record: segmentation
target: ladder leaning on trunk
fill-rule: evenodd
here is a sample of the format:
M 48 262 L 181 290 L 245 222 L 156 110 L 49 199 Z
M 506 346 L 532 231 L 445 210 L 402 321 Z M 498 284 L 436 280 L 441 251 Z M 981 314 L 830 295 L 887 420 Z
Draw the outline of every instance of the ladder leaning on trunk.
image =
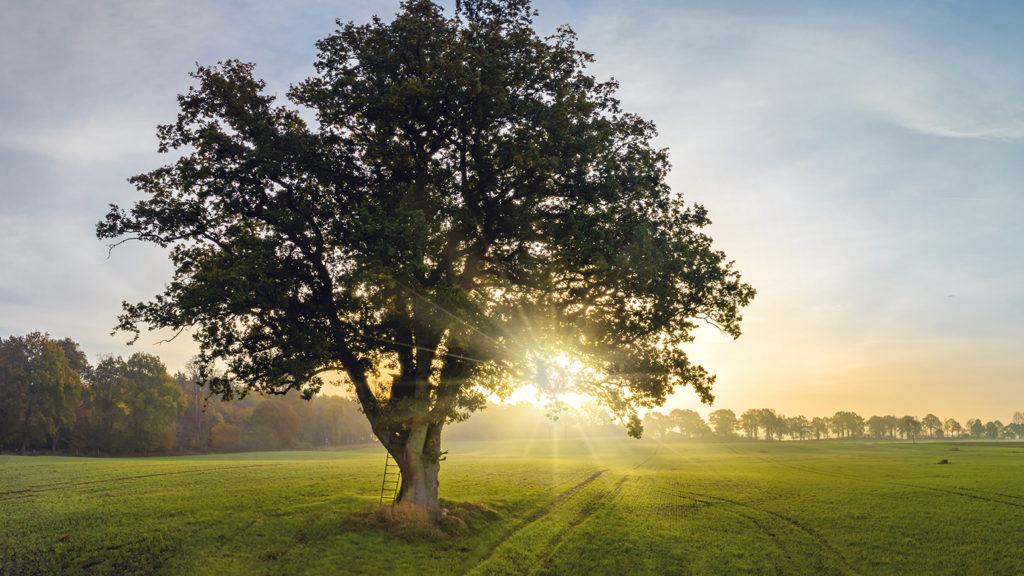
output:
M 391 455 L 390 450 L 386 449 L 386 457 L 379 501 L 381 505 L 394 505 L 401 486 L 401 472 L 397 463 Z

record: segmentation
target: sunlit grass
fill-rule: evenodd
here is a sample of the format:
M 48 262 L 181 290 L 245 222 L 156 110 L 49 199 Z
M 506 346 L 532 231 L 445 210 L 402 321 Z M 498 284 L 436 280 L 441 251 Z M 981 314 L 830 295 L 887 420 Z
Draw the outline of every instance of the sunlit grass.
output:
M 1024 446 L 1016 444 L 788 443 L 680 444 L 601 438 L 553 438 L 548 434 L 524 441 L 451 443 L 441 477 L 441 496 L 451 502 L 471 502 L 493 513 L 469 519 L 467 535 L 443 540 L 408 539 L 366 521 L 376 512 L 383 452 L 377 446 L 343 452 L 290 452 L 145 459 L 103 459 L 0 456 L 0 574 L 589 574 L 898 574 L 1008 574 L 1024 572 Z

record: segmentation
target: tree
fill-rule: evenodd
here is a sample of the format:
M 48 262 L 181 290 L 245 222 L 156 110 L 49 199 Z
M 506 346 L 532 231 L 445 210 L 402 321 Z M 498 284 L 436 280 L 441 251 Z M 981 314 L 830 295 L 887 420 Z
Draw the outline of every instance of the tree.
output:
M 48 443 L 52 452 L 56 453 L 60 440 L 74 426 L 82 390 L 82 382 L 78 372 L 73 369 L 60 344 L 78 346 L 69 340 L 59 342 L 40 332 L 34 332 L 23 337 L 12 336 L 6 340 L 0 339 L 0 446 L 18 447 L 24 454 L 32 447 Z
M 764 431 L 766 440 L 782 439 L 782 436 L 787 430 L 785 417 L 778 414 L 772 409 L 759 409 L 758 419 L 760 426 Z
M 186 372 L 179 371 L 174 375 L 174 379 L 180 390 L 185 401 L 184 412 L 176 424 L 176 435 L 178 447 L 196 450 L 208 447 L 209 443 L 204 441 L 204 431 L 203 420 L 209 420 L 206 413 L 203 388 L 198 371 L 194 365 L 189 365 Z
M 167 450 L 173 445 L 176 420 L 184 411 L 185 402 L 182 392 L 158 357 L 141 352 L 133 354 L 127 361 L 119 357 L 106 357 L 96 366 L 86 399 L 88 410 L 87 435 L 93 447 L 109 453 L 148 453 Z
M 748 409 L 741 414 L 739 421 L 740 428 L 743 430 L 748 439 L 758 439 L 759 435 L 759 430 L 761 426 L 761 412 L 757 409 Z
M 710 413 L 708 419 L 716 435 L 722 438 L 729 438 L 733 437 L 738 426 L 738 421 L 734 412 L 729 409 L 719 409 Z
M 1006 430 L 1014 437 L 1018 439 L 1024 439 L 1024 411 L 1014 411 L 1011 423 L 1006 426 Z
M 959 422 L 952 418 L 948 418 L 944 423 L 944 429 L 947 436 L 954 437 L 959 437 L 962 431 L 962 427 Z
M 316 74 L 287 92 L 293 107 L 277 106 L 249 64 L 231 60 L 193 73 L 197 85 L 180 98 L 178 121 L 159 128 L 160 151 L 181 153 L 176 162 L 130 179 L 146 197 L 127 211 L 114 206 L 96 228 L 99 238 L 145 240 L 168 248 L 176 272 L 163 293 L 151 301 L 126 305 L 118 328 L 138 334 L 140 325 L 191 331 L 200 346 L 205 378 L 213 391 L 229 397 L 250 391 L 315 395 L 327 370 L 345 373 L 376 436 L 396 458 L 404 479 L 398 498 L 440 518 L 437 491 L 442 428 L 484 405 L 485 393 L 508 394 L 517 383 L 532 382 L 550 397 L 573 390 L 600 399 L 639 436 L 637 409 L 659 406 L 677 386 L 690 386 L 708 403 L 715 376 L 689 361 L 682 347 L 700 321 L 737 338 L 741 310 L 755 294 L 702 230 L 709 222 L 705 208 L 686 204 L 667 187 L 668 152 L 653 148 L 654 124 L 620 109 L 614 81 L 598 82 L 584 70 L 593 57 L 577 49 L 571 28 L 542 39 L 533 29 L 529 0 L 463 0 L 450 18 L 429 0 L 407 0 L 393 22 L 348 23 L 320 42 Z M 315 127 L 305 124 L 301 108 L 316 115 Z M 586 367 L 569 374 L 559 359 Z M 228 370 L 214 376 L 214 364 Z
M 811 421 L 811 429 L 815 439 L 828 438 L 828 434 L 830 427 L 828 420 L 828 418 L 818 417 L 813 417 Z
M 985 427 L 980 419 L 969 419 L 966 424 L 966 429 L 969 433 L 972 438 L 980 438 L 984 436 L 985 432 Z
M 913 416 L 907 415 L 897 420 L 897 427 L 902 437 L 916 441 L 916 437 L 921 434 L 922 426 L 921 420 L 920 422 Z
M 680 435 L 684 438 L 689 439 L 702 439 L 710 433 L 710 429 L 700 414 L 693 410 L 685 409 L 675 409 L 670 412 L 668 418 L 672 425 L 678 427 Z
M 835 413 L 831 419 L 831 426 L 836 435 L 841 438 L 859 438 L 863 435 L 865 424 L 864 419 L 859 415 L 854 412 L 845 411 L 841 411 Z
M 650 429 L 660 441 L 664 441 L 668 433 L 669 429 L 673 427 L 673 424 L 667 416 L 659 412 L 652 411 L 645 414 L 642 422 L 645 429 Z
M 793 439 L 806 440 L 811 434 L 811 423 L 805 416 L 799 416 L 787 418 L 787 427 L 789 435 Z
M 941 436 L 942 428 L 942 422 L 938 417 L 933 414 L 929 413 L 920 421 L 923 427 L 931 437 Z
M 55 341 L 56 345 L 62 350 L 72 370 L 76 372 L 83 383 L 88 383 L 92 374 L 92 367 L 86 355 L 81 349 L 78 343 L 68 337 Z
M 248 428 L 250 436 L 249 441 L 250 447 L 260 449 L 280 450 L 294 447 L 297 441 L 301 423 L 299 417 L 291 406 L 277 399 L 268 399 L 259 403 L 252 412 Z
M 869 433 L 874 439 L 882 439 L 888 432 L 888 425 L 885 418 L 876 415 L 871 417 L 865 422 Z

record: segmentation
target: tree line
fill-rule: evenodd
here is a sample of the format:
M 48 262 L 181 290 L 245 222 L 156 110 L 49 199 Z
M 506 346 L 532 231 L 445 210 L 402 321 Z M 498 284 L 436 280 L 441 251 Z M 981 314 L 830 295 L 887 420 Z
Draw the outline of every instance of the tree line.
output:
M 55 339 L 38 331 L 27 335 L 0 338 L 0 450 L 26 453 L 42 451 L 95 455 L 155 454 L 324 447 L 373 441 L 373 436 L 356 403 L 344 397 L 317 397 L 308 402 L 296 397 L 267 397 L 252 395 L 227 403 L 197 385 L 198 374 L 179 372 L 172 376 L 158 357 L 140 352 L 127 357 L 105 356 L 93 367 L 77 343 L 68 338 Z
M 308 401 L 296 396 L 252 395 L 226 402 L 198 384 L 199 372 L 192 366 L 171 376 L 159 357 L 140 352 L 126 358 L 105 355 L 94 367 L 76 342 L 36 332 L 0 340 L 0 450 L 27 453 L 43 451 L 90 455 L 156 454 L 323 448 L 375 441 L 371 428 L 356 402 L 340 396 L 315 396 Z M 747 439 L 756 440 L 969 438 L 974 439 L 1024 439 L 1024 412 L 1015 412 L 1010 423 L 972 419 L 963 424 L 952 418 L 875 416 L 866 419 L 854 412 L 840 411 L 829 417 L 784 416 L 771 409 L 749 409 L 738 416 L 730 409 L 715 410 L 705 419 L 694 410 L 650 411 L 643 418 L 644 433 L 656 439 L 716 440 Z M 488 405 L 484 416 L 453 424 L 448 437 L 455 440 L 491 440 L 530 437 L 563 437 L 623 435 L 623 429 L 602 406 L 591 402 L 578 408 L 562 405 L 555 412 L 527 403 L 511 405 Z
M 171 375 L 158 357 L 140 352 L 125 358 L 105 355 L 94 367 L 77 343 L 68 338 L 58 340 L 37 331 L 27 335 L 0 339 L 0 451 L 34 453 L 42 451 L 81 455 L 142 455 L 324 448 L 376 441 L 369 424 L 355 401 L 341 396 L 315 396 L 307 401 L 296 395 L 249 395 L 226 402 L 198 384 L 199 375 L 194 365 Z M 554 411 L 526 403 L 507 405 L 488 404 L 485 418 L 474 418 L 451 425 L 450 438 L 458 440 L 492 440 L 531 437 L 574 437 L 624 434 L 623 428 L 596 402 L 575 408 L 563 404 Z
M 942 439 L 1024 439 L 1024 411 L 1015 411 L 1011 423 L 1005 424 L 999 420 L 984 422 L 979 418 L 968 419 L 964 425 L 952 418 L 942 419 L 930 413 L 920 419 L 911 415 L 900 417 L 890 415 L 865 418 L 852 411 L 840 411 L 831 416 L 808 418 L 804 416 L 787 417 L 770 408 L 745 410 L 739 417 L 731 409 L 721 409 L 711 412 L 706 421 L 697 411 L 676 409 L 666 414 L 654 411 L 647 413 L 643 420 L 645 431 L 657 439 L 724 440 L 743 438 L 754 440 L 802 440 L 835 438 L 844 439 L 904 439 L 915 440 L 919 438 Z

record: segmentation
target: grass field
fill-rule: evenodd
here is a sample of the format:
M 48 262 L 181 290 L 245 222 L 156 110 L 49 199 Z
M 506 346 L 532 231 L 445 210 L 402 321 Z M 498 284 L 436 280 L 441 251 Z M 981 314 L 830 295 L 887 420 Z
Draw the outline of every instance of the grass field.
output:
M 452 502 L 472 502 L 464 535 L 442 540 L 410 537 L 374 520 L 384 453 L 379 447 L 339 452 L 289 452 L 144 459 L 102 459 L 0 456 L 0 575 L 26 574 L 822 574 L 1024 574 L 1024 445 L 1011 443 L 779 443 L 671 444 L 604 439 L 448 444 L 450 454 L 442 469 L 442 497 Z

